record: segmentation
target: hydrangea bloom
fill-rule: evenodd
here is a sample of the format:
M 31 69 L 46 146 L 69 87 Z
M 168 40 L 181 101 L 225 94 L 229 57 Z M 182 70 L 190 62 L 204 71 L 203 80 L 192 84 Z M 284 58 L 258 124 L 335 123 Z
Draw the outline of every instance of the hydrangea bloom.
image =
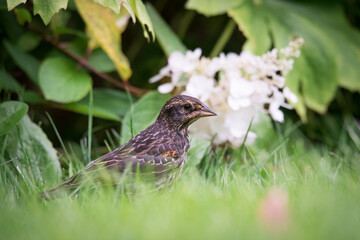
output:
M 218 144 L 229 143 L 236 147 L 241 145 L 246 138 L 245 144 L 250 144 L 256 139 L 256 134 L 248 130 L 251 121 L 257 122 L 260 113 L 268 113 L 275 121 L 284 122 L 284 115 L 280 107 L 291 109 L 291 105 L 286 102 L 297 102 L 297 97 L 290 89 L 285 86 L 285 76 L 292 68 L 295 57 L 300 57 L 300 48 L 305 41 L 301 38 L 293 40 L 287 47 L 279 50 L 274 49 L 261 56 L 254 55 L 250 52 L 245 51 L 240 54 L 230 53 L 226 55 L 222 53 L 217 57 L 211 59 L 201 56 L 201 50 L 188 51 L 184 54 L 180 52 L 173 52 L 168 59 L 168 65 L 161 69 L 159 74 L 151 78 L 150 82 L 156 82 L 165 77 L 171 78 L 171 82 L 163 83 L 157 88 L 160 93 L 169 93 L 173 91 L 199 98 L 219 115 L 214 118 L 207 118 L 200 122 L 194 123 L 190 129 L 192 133 L 200 137 L 211 139 L 215 136 L 214 143 Z

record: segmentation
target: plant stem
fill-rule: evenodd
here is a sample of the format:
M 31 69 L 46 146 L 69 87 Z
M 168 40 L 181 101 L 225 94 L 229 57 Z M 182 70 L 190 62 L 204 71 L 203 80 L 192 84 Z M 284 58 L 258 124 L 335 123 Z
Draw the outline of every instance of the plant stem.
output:
M 50 40 L 48 40 L 52 45 L 65 54 L 75 60 L 84 67 L 88 69 L 90 71 L 97 76 L 114 85 L 121 89 L 129 91 L 131 95 L 139 97 L 147 92 L 147 90 L 138 88 L 130 85 L 127 82 L 127 84 L 120 82 L 116 79 L 94 68 L 86 59 L 79 56 L 66 49 L 64 45 L 60 43 L 56 43 Z
M 184 15 L 184 16 L 181 20 L 181 24 L 177 32 L 179 39 L 183 39 L 190 25 L 190 24 L 195 17 L 196 16 L 196 12 L 194 11 L 187 11 Z
M 234 21 L 231 19 L 230 19 L 227 24 L 225 28 L 210 54 L 210 58 L 212 58 L 218 55 L 223 49 L 229 40 L 234 30 L 236 25 Z
M 93 119 L 92 115 L 93 107 L 93 86 L 91 86 L 89 94 L 89 106 L 88 123 L 88 144 L 87 148 L 88 152 L 87 151 L 88 162 L 92 161 L 91 160 L 91 154 L 92 136 L 92 125 Z

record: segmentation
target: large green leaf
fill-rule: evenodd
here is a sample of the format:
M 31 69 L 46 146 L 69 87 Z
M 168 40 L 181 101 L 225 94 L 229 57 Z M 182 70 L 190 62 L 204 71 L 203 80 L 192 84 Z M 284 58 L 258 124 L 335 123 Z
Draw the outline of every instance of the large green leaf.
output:
M 243 31 L 247 38 L 252 40 L 246 42 L 243 48 L 252 52 L 255 54 L 262 54 L 271 48 L 271 39 L 267 24 L 267 19 L 258 16 L 264 16 L 266 13 L 266 9 L 262 8 L 256 8 L 252 7 L 254 3 L 250 3 L 245 3 L 242 7 L 236 8 L 229 10 L 230 15 L 237 23 L 241 31 Z
M 40 127 L 32 122 L 28 116 L 25 116 L 18 124 L 17 126 L 13 128 L 4 136 L 0 137 L 0 146 L 2 146 L 4 150 L 4 156 L 7 161 L 12 160 L 9 164 L 13 164 L 18 172 L 29 179 L 33 179 L 38 185 L 51 185 L 58 181 L 61 174 L 60 167 L 56 151 L 47 137 Z
M 169 56 L 173 51 L 177 51 L 186 52 L 187 49 L 176 35 L 167 24 L 161 17 L 150 3 L 147 3 L 147 9 L 152 21 L 154 25 L 155 33 L 158 41 L 163 51 L 165 52 L 166 56 Z
M 8 10 L 9 11 L 16 7 L 18 5 L 22 3 L 24 3 L 28 0 L 7 0 L 7 4 Z
M 111 89 L 93 89 L 93 116 L 110 120 L 120 121 L 125 114 L 128 110 L 130 106 L 129 96 L 124 92 L 119 91 Z M 89 108 L 89 94 L 85 98 L 77 102 L 66 104 L 62 106 L 69 110 L 80 113 L 84 114 L 88 114 Z
M 6 133 L 16 125 L 26 114 L 28 110 L 28 105 L 22 102 L 14 101 L 8 101 L 0 104 L 0 117 L 1 115 L 0 122 L 0 136 L 4 135 Z
M 99 71 L 104 72 L 111 72 L 116 70 L 116 68 L 114 64 L 105 52 L 100 48 L 99 48 L 97 49 L 96 49 L 92 52 L 90 58 L 89 56 L 88 62 L 95 68 Z
M 186 4 L 187 8 L 195 10 L 207 16 L 211 16 L 220 14 L 224 14 L 229 9 L 241 6 L 241 4 L 245 1 L 243 0 L 227 0 L 223 1 L 219 0 L 188 0 Z
M 10 55 L 18 66 L 18 67 L 24 71 L 35 84 L 38 84 L 38 72 L 40 64 L 38 60 L 36 58 L 29 54 L 22 51 L 17 47 L 12 44 L 6 40 L 3 41 L 5 47 Z
M 76 63 L 68 59 L 60 57 L 54 58 L 49 58 L 45 60 L 42 64 L 40 68 L 39 75 L 40 86 L 43 92 L 46 99 L 56 101 L 56 102 L 67 103 L 77 101 L 85 97 L 89 91 L 91 86 L 91 79 L 89 75 L 83 70 L 78 68 Z
M 61 9 L 65 9 L 67 8 L 68 0 L 33 0 L 34 8 L 34 14 L 39 14 L 42 19 L 46 25 L 49 23 L 53 15 L 59 11 Z
M 170 96 L 166 94 L 166 95 L 160 93 L 156 91 L 153 91 L 146 94 L 131 107 L 126 114 L 123 120 L 122 125 L 122 131 L 121 129 L 122 137 L 121 142 L 123 143 L 127 141 L 132 137 L 138 133 L 143 130 L 155 121 L 162 107 L 169 98 Z
M 283 0 L 261 1 L 240 0 L 238 6 L 231 1 L 212 0 L 210 5 L 207 0 L 189 0 L 187 6 L 207 15 L 212 15 L 226 12 L 236 21 L 240 28 L 248 39 L 244 49 L 260 54 L 268 50 L 272 44 L 277 48 L 284 47 L 294 37 L 303 37 L 305 41 L 301 57 L 295 61 L 294 68 L 287 77 L 287 84 L 291 90 L 297 94 L 300 101 L 294 106 L 302 118 L 306 120 L 305 109 L 307 107 L 321 113 L 325 112 L 329 103 L 333 99 L 337 87 L 341 86 L 353 91 L 360 91 L 360 33 L 352 28 L 346 19 L 342 7 L 334 2 L 326 3 L 306 1 L 287 1 Z M 223 4 L 219 11 L 213 11 L 214 2 L 219 5 Z

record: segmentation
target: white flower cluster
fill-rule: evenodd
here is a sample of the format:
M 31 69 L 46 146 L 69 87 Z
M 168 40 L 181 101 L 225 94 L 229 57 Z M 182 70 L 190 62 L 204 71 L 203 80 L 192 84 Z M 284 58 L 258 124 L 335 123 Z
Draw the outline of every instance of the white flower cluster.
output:
M 261 56 L 257 56 L 245 51 L 240 54 L 230 53 L 226 55 L 222 53 L 217 57 L 211 59 L 201 56 L 201 50 L 188 51 L 184 54 L 180 52 L 173 52 L 168 59 L 168 65 L 161 69 L 159 74 L 151 78 L 150 82 L 156 82 L 167 76 L 171 81 L 160 85 L 157 90 L 162 93 L 176 92 L 198 98 L 218 114 L 218 117 L 207 118 L 192 125 L 190 131 L 197 136 L 209 139 L 214 138 L 214 144 L 230 143 L 234 147 L 240 146 L 246 138 L 246 144 L 250 144 L 256 139 L 256 134 L 248 130 L 251 121 L 256 122 L 260 113 L 268 113 L 275 121 L 284 122 L 284 115 L 279 107 L 292 108 L 287 102 L 297 102 L 297 97 L 285 85 L 285 76 L 293 67 L 293 57 L 299 57 L 300 49 L 304 42 L 303 38 L 297 38 L 286 47 L 280 50 L 274 49 Z

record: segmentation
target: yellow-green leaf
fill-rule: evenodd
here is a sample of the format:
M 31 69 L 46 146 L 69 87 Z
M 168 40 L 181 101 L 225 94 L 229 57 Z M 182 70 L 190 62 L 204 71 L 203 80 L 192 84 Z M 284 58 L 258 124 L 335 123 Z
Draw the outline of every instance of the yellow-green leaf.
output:
M 75 0 L 78 10 L 81 16 L 85 22 L 89 31 L 91 36 L 97 41 L 103 50 L 107 53 L 110 58 L 114 63 L 120 76 L 126 81 L 131 75 L 131 71 L 129 63 L 125 55 L 122 53 L 120 45 L 121 41 L 121 31 L 117 27 L 116 23 L 120 18 L 127 17 L 125 11 L 121 11 L 118 15 L 110 9 L 106 8 L 101 5 L 90 0 Z
M 96 2 L 104 6 L 105 7 L 107 7 L 111 9 L 116 13 L 119 13 L 120 11 L 121 1 L 123 0 L 93 0 Z

